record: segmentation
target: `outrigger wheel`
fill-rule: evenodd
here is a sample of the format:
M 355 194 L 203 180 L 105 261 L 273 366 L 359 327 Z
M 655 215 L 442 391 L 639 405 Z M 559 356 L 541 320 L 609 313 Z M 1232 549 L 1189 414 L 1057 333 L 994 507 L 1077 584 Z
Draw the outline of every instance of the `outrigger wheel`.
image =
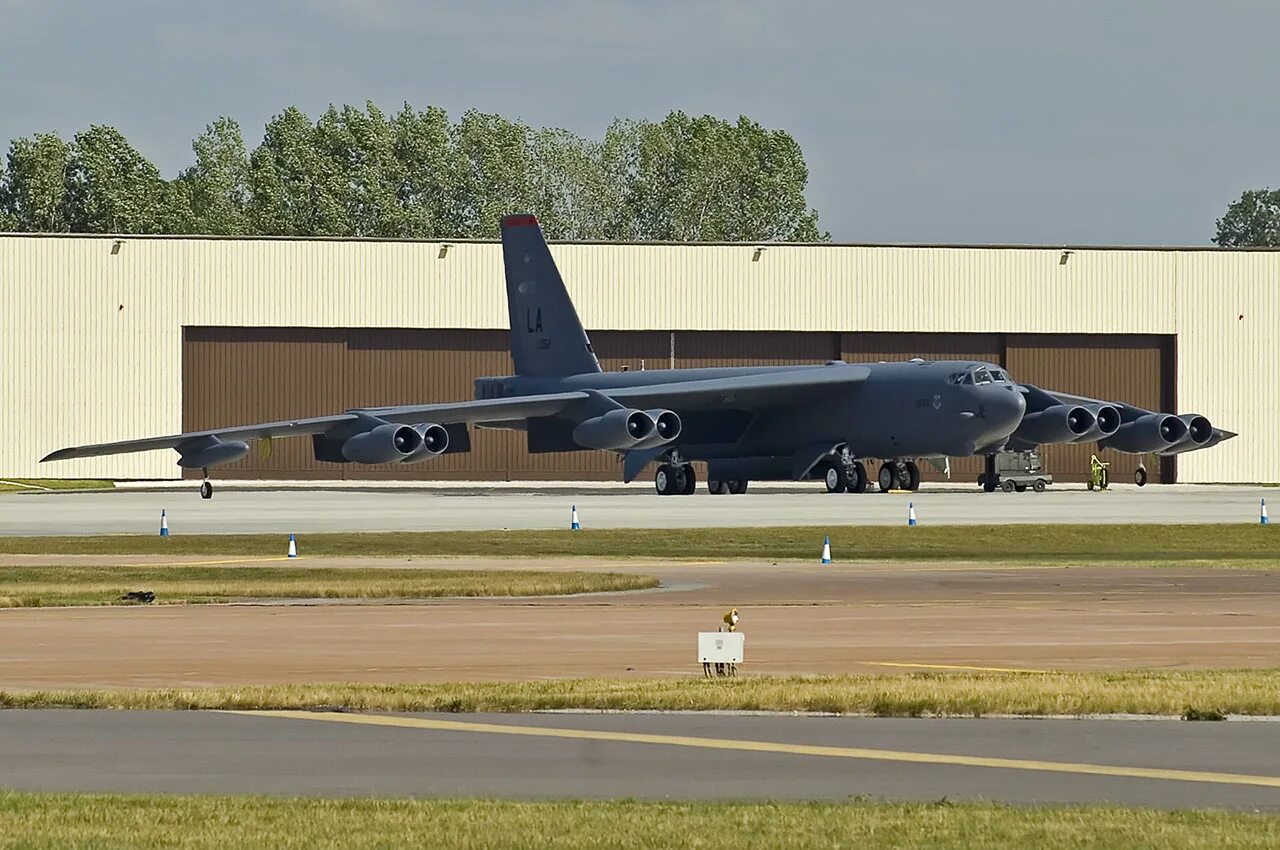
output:
M 200 495 L 202 499 L 207 500 L 212 498 L 213 492 L 213 487 L 211 483 L 208 479 L 208 470 L 206 466 L 202 471 L 204 479 L 200 488 Z

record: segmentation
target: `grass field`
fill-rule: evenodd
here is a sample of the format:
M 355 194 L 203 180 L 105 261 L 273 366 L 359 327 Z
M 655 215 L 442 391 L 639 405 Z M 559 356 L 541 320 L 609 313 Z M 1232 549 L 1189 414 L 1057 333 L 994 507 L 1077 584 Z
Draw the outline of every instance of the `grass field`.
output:
M 553 681 L 422 684 L 355 684 L 277 685 L 183 689 L 0 691 L 0 707 L 18 708 L 197 709 L 287 709 L 338 708 L 393 711 L 506 712 L 577 708 L 611 710 L 744 710 L 811 711 L 884 716 L 979 716 L 995 714 L 1056 715 L 1118 714 L 1180 715 L 1193 719 L 1215 719 L 1227 714 L 1280 715 L 1280 669 L 1183 671 L 1063 672 L 1036 674 L 948 672 L 797 677 L 743 677 L 735 680 L 673 679 L 582 679 Z
M 599 529 L 579 531 L 482 531 L 309 534 L 298 541 L 304 554 L 345 556 L 618 557 L 695 559 L 814 560 L 824 534 L 829 534 L 837 558 L 850 561 L 860 556 L 879 561 L 994 561 L 1040 563 L 1171 563 L 1265 568 L 1280 565 L 1280 529 L 1252 524 L 1238 525 L 1035 525 L 892 527 L 857 526 L 813 527 L 646 529 Z M 11 554 L 96 554 L 279 555 L 283 544 L 280 535 L 184 535 L 171 537 L 122 535 L 91 537 L 0 537 L 0 552 Z
M 596 802 L 511 802 L 491 800 L 336 800 L 248 797 L 31 794 L 0 792 L 0 847 L 47 848 L 169 848 L 339 848 L 446 847 L 461 850 L 509 848 L 701 848 L 828 850 L 851 847 L 874 847 L 883 850 L 1042 848 L 1058 850 L 1158 847 L 1173 850 L 1218 850 L 1222 848 L 1273 848 L 1280 845 L 1280 817 L 1221 811 L 1164 811 L 1111 807 L 1016 807 L 987 804 L 919 803 L 683 803 L 620 801 Z
M 0 567 L 0 607 L 26 607 L 123 604 L 119 598 L 128 591 L 149 590 L 156 594 L 156 603 L 213 603 L 244 599 L 275 598 L 428 598 L 448 596 L 534 596 L 654 588 L 659 582 L 654 577 L 608 573 L 511 570 L 482 571 L 425 569 L 174 566 L 69 566 L 23 567 Z
M 73 490 L 114 489 L 114 482 L 107 480 L 85 479 L 21 479 L 9 478 L 0 480 L 0 492 L 29 492 Z

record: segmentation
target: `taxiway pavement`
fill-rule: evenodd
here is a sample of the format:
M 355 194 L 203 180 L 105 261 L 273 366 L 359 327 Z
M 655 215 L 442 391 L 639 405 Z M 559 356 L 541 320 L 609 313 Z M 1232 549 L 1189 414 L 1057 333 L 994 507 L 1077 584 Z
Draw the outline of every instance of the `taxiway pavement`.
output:
M 738 606 L 747 638 L 747 672 L 774 674 L 888 672 L 925 668 L 1085 669 L 1275 667 L 1280 639 L 1280 572 L 1166 567 L 1037 567 L 930 564 L 656 563 L 652 562 L 302 559 L 292 567 L 370 564 L 399 567 L 597 569 L 658 575 L 661 590 L 571 597 L 430 600 L 392 604 L 270 604 L 0 609 L 0 688 L 183 687 L 252 683 L 473 681 L 581 677 L 699 675 L 694 633 L 715 629 L 727 608 Z M 0 564 L 97 563 L 92 556 L 2 556 Z M 158 563 L 154 557 L 107 559 L 107 563 Z
M 179 491 L 133 491 L 0 494 L 0 535 L 81 535 L 156 532 L 160 510 L 166 509 L 172 533 L 302 533 L 324 531 L 405 531 L 567 528 L 571 504 L 576 506 L 585 527 L 728 527 L 837 524 L 856 525 L 906 523 L 907 502 L 912 501 L 922 524 L 1082 523 L 1257 523 L 1260 500 L 1276 489 L 1203 485 L 1118 486 L 1104 493 L 1075 488 L 1013 494 L 927 489 L 911 494 L 828 494 L 810 489 L 714 497 L 702 490 L 690 497 L 658 497 L 648 484 L 638 483 L 629 488 L 606 491 L 594 488 L 577 493 L 478 489 L 471 493 L 425 489 L 270 491 L 226 489 L 205 502 L 191 485 Z
M 841 800 L 858 794 L 880 799 L 981 799 L 1023 803 L 1112 803 L 1172 808 L 1213 807 L 1280 809 L 1280 741 L 1271 722 L 1190 723 L 1175 721 L 934 720 L 720 715 L 385 715 L 302 713 L 45 711 L 6 711 L 0 727 L 0 787 L 21 790 L 174 793 L 250 793 L 333 796 L 471 796 L 517 798 L 764 799 Z

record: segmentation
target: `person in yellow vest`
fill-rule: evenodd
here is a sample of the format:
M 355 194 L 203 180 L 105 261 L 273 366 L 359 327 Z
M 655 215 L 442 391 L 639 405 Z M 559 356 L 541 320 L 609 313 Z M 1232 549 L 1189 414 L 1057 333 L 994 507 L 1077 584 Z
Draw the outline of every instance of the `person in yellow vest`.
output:
M 737 609 L 734 608 L 724 615 L 723 620 L 727 627 L 727 631 L 732 632 L 736 632 L 736 627 L 739 621 L 739 614 Z

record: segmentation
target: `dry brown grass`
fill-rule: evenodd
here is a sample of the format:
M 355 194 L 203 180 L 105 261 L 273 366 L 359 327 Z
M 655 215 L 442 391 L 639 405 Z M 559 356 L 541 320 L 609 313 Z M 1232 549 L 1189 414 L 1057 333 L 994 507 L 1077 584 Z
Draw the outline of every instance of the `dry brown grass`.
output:
M 0 567 L 0 607 L 29 607 L 122 604 L 121 596 L 131 590 L 153 590 L 157 603 L 213 603 L 249 599 L 336 599 L 340 598 L 369 599 L 498 596 L 541 596 L 655 588 L 659 581 L 654 577 L 609 573 L 514 570 L 470 570 L 241 566 L 169 566 L 102 566 Z
M 342 684 L 278 685 L 181 689 L 90 690 L 0 692 L 0 706 L 19 708 L 67 707 L 121 709 L 278 709 L 341 708 L 360 710 L 468 712 L 518 712 L 558 709 L 640 710 L 754 710 L 822 712 L 884 716 L 1083 715 L 1106 714 L 1180 715 L 1207 719 L 1224 715 L 1280 715 L 1280 670 L 1203 670 L 1195 671 L 1058 672 L 1038 674 L 942 672 L 811 677 L 743 677 L 735 680 L 671 679 L 579 679 L 555 681 L 422 684 Z
M 1147 846 L 1177 850 L 1218 850 L 1222 848 L 1273 848 L 1280 845 L 1280 817 L 1233 812 L 1173 811 L 1112 807 L 1015 807 L 984 803 L 845 803 L 513 802 L 493 800 L 341 800 L 198 796 L 0 793 L 0 846 L 31 848 L 124 848 L 128 850 L 179 847 L 195 850 L 249 847 L 326 848 L 450 847 L 459 850 L 511 848 L 626 850 L 649 847 L 824 850 L 847 847 L 874 847 L 889 850 L 936 850 L 1038 848 L 1109 850 Z

